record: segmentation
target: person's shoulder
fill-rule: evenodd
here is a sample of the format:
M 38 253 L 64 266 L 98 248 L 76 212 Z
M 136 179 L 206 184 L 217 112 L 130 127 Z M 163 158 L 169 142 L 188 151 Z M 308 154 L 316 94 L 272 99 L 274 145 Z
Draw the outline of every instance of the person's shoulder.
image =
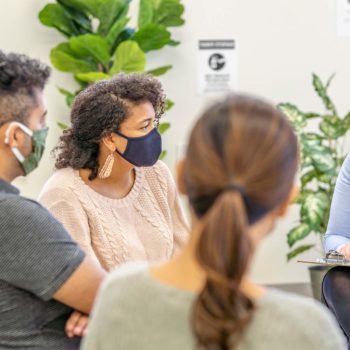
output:
M 57 170 L 54 171 L 54 172 L 51 176 L 47 181 L 45 185 L 45 187 L 59 187 L 63 188 L 68 187 L 74 183 L 76 172 L 75 170 L 69 167 Z
M 166 164 L 163 161 L 159 160 L 151 167 L 144 168 L 145 176 L 148 182 L 150 183 L 151 187 L 158 186 L 164 191 L 168 192 L 170 189 L 170 191 L 174 191 L 175 187 L 175 183 L 172 175 L 170 170 Z
M 260 305 L 264 308 L 268 309 L 275 312 L 277 316 L 278 315 L 282 317 L 287 313 L 289 319 L 294 318 L 303 318 L 305 315 L 305 311 L 311 318 L 324 318 L 329 319 L 329 311 L 321 304 L 312 298 L 299 295 L 278 290 L 273 289 L 269 289 L 265 296 L 260 301 Z
M 43 187 L 38 198 L 41 203 L 44 197 L 52 195 L 60 197 L 67 195 L 71 195 L 72 189 L 75 185 L 75 180 L 76 172 L 72 168 L 68 167 L 63 169 L 56 170 L 46 182 Z
M 258 312 L 262 322 L 268 322 L 276 333 L 276 335 L 284 333 L 287 327 L 294 335 L 295 339 L 304 339 L 304 341 L 310 343 L 325 342 L 328 337 L 336 341 L 342 342 L 342 337 L 335 320 L 333 316 L 325 306 L 311 298 L 271 289 L 267 293 L 258 303 Z
M 115 268 L 109 275 L 106 280 L 106 284 L 113 286 L 114 284 L 118 284 L 122 281 L 127 281 L 131 282 L 133 280 L 138 281 L 140 275 L 145 275 L 149 270 L 149 263 L 142 261 L 131 261 L 133 262 L 128 262 L 121 265 Z
M 155 163 L 154 167 L 155 169 L 159 169 L 161 171 L 170 172 L 169 168 L 168 167 L 165 162 L 161 161 L 163 160 L 159 160 Z
M 159 160 L 153 165 L 154 166 L 144 168 L 146 173 L 151 174 L 156 174 L 165 178 L 171 177 L 171 173 L 169 168 L 168 167 L 163 161 Z
M 119 266 L 112 271 L 105 280 L 102 285 L 102 293 L 112 295 L 116 298 L 126 296 L 127 300 L 133 294 L 142 290 L 143 279 L 149 271 L 149 266 L 147 262 L 139 262 L 135 261 L 133 262 L 128 262 L 124 264 Z
M 8 196 L 0 201 L 0 220 L 4 226 L 5 225 L 10 224 L 12 228 L 19 227 L 28 227 L 29 225 L 39 227 L 44 224 L 47 225 L 51 225 L 52 228 L 60 225 L 55 218 L 51 215 L 49 211 L 36 201 L 32 199 L 21 196 Z
M 46 212 L 46 210 L 36 201 L 32 199 L 18 195 L 10 194 L 5 196 L 1 196 L 0 201 L 1 214 L 8 215 L 5 213 L 10 213 L 13 215 L 19 214 L 24 217 L 26 214 L 39 213 L 42 211 Z

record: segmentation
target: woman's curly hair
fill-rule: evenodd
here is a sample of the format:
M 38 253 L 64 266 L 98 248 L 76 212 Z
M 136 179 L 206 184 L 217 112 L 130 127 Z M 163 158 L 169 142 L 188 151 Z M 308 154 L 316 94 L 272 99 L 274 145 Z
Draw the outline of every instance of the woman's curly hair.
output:
M 103 137 L 119 129 L 121 124 L 128 116 L 127 101 L 136 104 L 148 101 L 153 105 L 156 115 L 156 119 L 160 120 L 165 108 L 165 95 L 161 83 L 152 76 L 145 74 L 134 73 L 132 74 L 119 74 L 111 79 L 98 82 L 88 87 L 77 95 L 74 101 L 71 112 L 71 127 L 63 132 L 58 145 L 53 151 L 56 157 L 55 167 L 59 169 L 70 167 L 74 169 L 90 169 L 91 173 L 89 179 L 92 180 L 96 178 L 98 173 L 99 165 L 98 159 L 100 142 Z

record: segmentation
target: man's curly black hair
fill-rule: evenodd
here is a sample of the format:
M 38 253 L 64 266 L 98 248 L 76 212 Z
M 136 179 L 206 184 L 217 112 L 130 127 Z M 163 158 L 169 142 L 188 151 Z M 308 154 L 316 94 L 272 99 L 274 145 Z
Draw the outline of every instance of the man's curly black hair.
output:
M 121 73 L 109 80 L 100 81 L 88 87 L 77 95 L 72 106 L 71 117 L 71 127 L 63 132 L 58 145 L 53 152 L 56 154 L 56 161 L 55 165 L 57 169 L 69 167 L 76 169 L 90 169 L 91 173 L 89 179 L 92 180 L 96 178 L 98 173 L 99 167 L 98 157 L 99 153 L 99 143 L 103 137 L 119 129 L 121 124 L 128 116 L 128 105 L 138 104 L 147 101 L 153 105 L 156 115 L 158 121 L 164 112 L 165 104 L 165 96 L 160 82 L 150 75 L 137 73 L 129 74 L 125 74 Z
M 51 70 L 49 66 L 37 60 L 22 54 L 10 53 L 6 54 L 0 50 L 0 126 L 9 121 L 17 121 L 25 123 L 32 110 L 38 105 L 35 96 L 35 89 L 43 90 L 44 86 L 50 75 Z

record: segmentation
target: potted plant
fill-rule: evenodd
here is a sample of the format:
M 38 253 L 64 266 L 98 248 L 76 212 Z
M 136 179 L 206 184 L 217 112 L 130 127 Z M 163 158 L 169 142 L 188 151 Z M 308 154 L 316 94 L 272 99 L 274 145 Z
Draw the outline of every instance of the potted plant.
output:
M 332 197 L 338 173 L 347 153 L 344 148 L 344 140 L 350 128 L 350 111 L 344 117 L 340 116 L 334 104 L 328 94 L 328 90 L 334 75 L 329 78 L 325 85 L 317 75 L 312 74 L 312 83 L 315 91 L 322 101 L 324 108 L 323 113 L 303 112 L 296 106 L 290 103 L 280 103 L 279 107 L 290 121 L 298 137 L 300 148 L 300 192 L 295 203 L 301 207 L 297 225 L 290 230 L 287 235 L 288 244 L 291 250 L 287 255 L 288 261 L 313 247 L 317 244 L 302 244 L 303 239 L 311 235 L 322 241 L 327 228 Z M 320 286 L 325 272 L 318 266 L 309 267 L 311 279 L 314 297 L 320 298 Z M 314 124 L 313 129 L 317 126 L 318 131 L 310 131 L 310 123 Z M 321 274 L 317 274 L 321 269 Z
M 146 72 L 155 76 L 163 75 L 171 69 L 173 65 L 166 65 L 146 70 L 147 52 L 161 49 L 167 46 L 176 46 L 180 43 L 172 38 L 169 28 L 184 25 L 184 20 L 182 16 L 185 9 L 180 0 L 139 0 L 137 26 L 130 26 L 129 8 L 130 0 L 56 0 L 56 2 L 46 4 L 39 14 L 39 20 L 46 26 L 54 28 L 64 36 L 66 40 L 53 47 L 50 54 L 50 59 L 53 66 L 60 71 L 71 73 L 79 86 L 74 93 L 63 88 L 58 89 L 65 96 L 67 105 L 70 107 L 75 96 L 90 83 L 109 78 L 120 72 Z M 162 122 L 159 128 L 161 135 L 171 126 L 169 122 Z M 171 100 L 167 100 L 166 110 L 170 109 L 174 104 Z M 67 124 L 59 123 L 60 128 L 67 128 Z M 161 157 L 165 156 L 164 150 Z

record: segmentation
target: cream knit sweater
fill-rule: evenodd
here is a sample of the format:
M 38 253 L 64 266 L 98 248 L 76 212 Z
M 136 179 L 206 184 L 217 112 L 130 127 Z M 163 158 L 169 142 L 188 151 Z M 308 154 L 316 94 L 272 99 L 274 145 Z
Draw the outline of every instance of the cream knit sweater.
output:
M 159 161 L 154 166 L 147 168 L 135 168 L 136 172 L 135 183 L 127 196 L 121 199 L 112 199 L 99 194 L 87 185 L 81 178 L 78 171 L 70 168 L 62 169 L 55 172 L 45 185 L 39 197 L 39 201 L 59 220 L 87 254 L 98 260 L 107 271 L 124 262 L 134 260 L 145 260 L 155 262 L 161 262 L 169 259 L 185 244 L 188 234 L 188 227 L 180 204 L 175 185 L 169 170 L 163 162 Z

